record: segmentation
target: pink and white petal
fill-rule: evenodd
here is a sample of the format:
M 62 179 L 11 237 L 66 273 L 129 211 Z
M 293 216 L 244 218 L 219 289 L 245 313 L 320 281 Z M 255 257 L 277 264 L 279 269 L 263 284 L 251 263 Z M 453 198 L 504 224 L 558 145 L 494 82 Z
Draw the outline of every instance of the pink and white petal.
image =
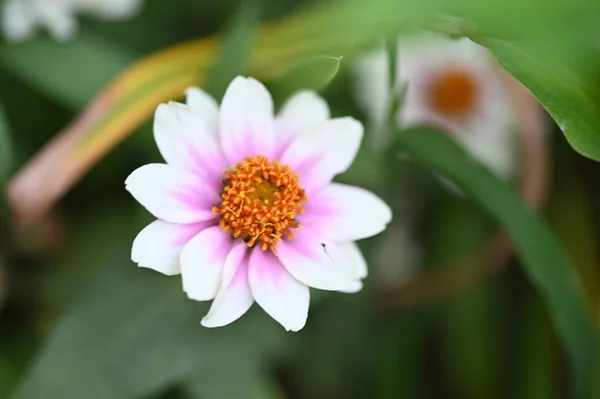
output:
M 218 225 L 204 230 L 192 238 L 184 247 L 180 256 L 180 264 L 184 291 L 185 291 L 190 299 L 201 301 L 213 299 L 217 294 L 221 282 L 223 270 L 227 257 L 231 250 L 233 244 L 230 234 L 225 233 Z
M 325 186 L 330 183 L 334 176 L 347 170 L 353 161 L 359 149 L 363 134 L 363 128 L 360 122 L 349 117 L 328 120 L 315 126 L 307 132 L 295 138 L 281 157 L 281 163 L 289 166 L 300 175 L 300 182 L 309 195 L 316 190 Z
M 149 164 L 141 167 L 132 172 L 125 181 L 126 188 L 138 202 L 157 218 L 173 223 L 192 223 L 210 220 L 216 217 L 211 208 L 220 201 L 218 192 L 208 188 L 203 180 L 193 174 L 165 164 Z
M 215 99 L 210 95 L 198 87 L 190 87 L 185 91 L 186 97 L 186 103 L 194 112 L 197 115 L 203 120 L 206 125 L 208 133 L 216 137 L 218 136 L 218 130 L 219 106 Z
M 376 195 L 369 191 L 358 187 L 336 183 L 335 182 L 311 196 L 305 207 L 305 213 L 297 217 L 303 226 L 310 226 L 318 235 L 331 241 L 340 242 L 355 241 L 373 236 L 383 231 L 392 218 L 392 212 L 388 205 Z
M 219 116 L 220 136 L 219 136 L 222 149 L 231 164 L 243 161 L 246 157 L 260 155 L 273 159 L 275 144 L 273 101 L 267 89 L 259 82 L 252 78 L 236 77 L 227 89 L 222 102 Z
M 207 315 L 202 320 L 201 324 L 206 327 L 218 327 L 226 325 L 236 320 L 246 313 L 253 303 L 254 299 L 248 281 L 248 257 L 243 255 L 240 259 L 237 254 L 233 256 L 228 256 L 228 261 L 231 257 L 239 261 L 235 264 L 234 275 L 226 287 L 219 289 L 218 293 Z
M 327 103 L 323 98 L 312 91 L 302 91 L 293 95 L 284 103 L 280 112 L 276 120 L 276 156 L 279 157 L 291 142 L 294 137 L 305 132 L 318 124 L 326 121 L 330 119 L 330 112 Z
M 352 242 L 339 243 L 333 242 L 324 242 L 322 245 L 329 257 L 354 280 L 359 280 L 367 276 L 367 267 L 366 262 L 360 250 L 356 244 Z
M 273 253 L 259 250 L 253 250 L 250 256 L 248 278 L 252 294 L 257 303 L 273 318 L 289 331 L 298 331 L 303 328 L 307 320 L 309 304 L 309 288 L 304 284 L 294 278 L 279 261 Z
M 137 263 L 139 267 L 149 268 L 167 275 L 176 275 L 180 273 L 179 258 L 182 249 L 190 239 L 201 231 L 216 224 L 216 218 L 215 221 L 210 221 L 188 224 L 175 224 L 159 220 L 154 221 L 143 229 L 136 237 L 132 245 L 131 258 L 133 262 Z
M 168 164 L 200 175 L 211 187 L 218 189 L 222 176 L 222 172 L 228 165 L 218 143 L 215 133 L 210 131 L 208 123 L 200 115 L 187 105 L 174 102 L 159 105 L 155 113 L 154 126 L 154 134 L 157 145 L 163 157 Z
M 345 289 L 339 290 L 339 292 L 351 294 L 356 293 L 362 290 L 363 286 L 363 285 L 362 281 L 356 281 L 354 285 L 352 287 Z
M 220 290 L 224 289 L 229 285 L 235 274 L 239 264 L 240 264 L 246 255 L 248 251 L 248 247 L 246 243 L 239 239 L 237 244 L 235 244 L 227 256 L 225 262 L 220 286 Z
M 355 285 L 358 278 L 350 274 L 348 269 L 341 264 L 329 253 L 328 244 L 331 244 L 322 240 L 318 240 L 310 231 L 305 230 L 297 232 L 295 240 L 281 242 L 277 249 L 277 255 L 280 261 L 289 272 L 290 274 L 303 283 L 311 287 L 324 290 L 338 290 L 347 289 Z

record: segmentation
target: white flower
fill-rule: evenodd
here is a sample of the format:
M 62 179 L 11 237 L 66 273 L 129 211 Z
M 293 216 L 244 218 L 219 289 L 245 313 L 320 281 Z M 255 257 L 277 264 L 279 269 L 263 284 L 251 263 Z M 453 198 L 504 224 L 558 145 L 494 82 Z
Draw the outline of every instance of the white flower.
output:
M 333 177 L 347 170 L 358 151 L 363 133 L 362 125 L 350 117 L 330 119 L 328 106 L 324 100 L 313 92 L 299 92 L 286 102 L 278 116 L 274 116 L 271 96 L 262 84 L 251 78 L 238 77 L 229 85 L 220 108 L 210 96 L 196 87 L 187 91 L 187 105 L 171 102 L 157 107 L 154 123 L 155 140 L 166 164 L 150 164 L 137 169 L 126 180 L 126 189 L 158 219 L 140 232 L 133 244 L 132 258 L 139 266 L 151 268 L 167 275 L 181 274 L 184 290 L 191 299 L 203 301 L 214 299 L 210 311 L 201 323 L 208 327 L 227 325 L 243 315 L 255 301 L 287 330 L 297 331 L 305 325 L 309 306 L 309 286 L 325 290 L 353 292 L 362 288 L 361 279 L 367 275 L 366 263 L 354 241 L 381 233 L 391 218 L 391 211 L 383 201 L 367 190 L 332 182 Z
M 127 18 L 133 15 L 139 10 L 142 0 L 7 0 L 2 9 L 2 29 L 6 38 L 12 41 L 20 41 L 31 37 L 39 27 L 46 28 L 56 40 L 65 41 L 73 38 L 77 29 L 76 14 L 83 14 L 92 15 L 105 20 L 118 20 Z
M 466 38 L 453 40 L 432 34 L 422 34 L 398 42 L 397 80 L 394 92 L 404 90 L 403 102 L 399 114 L 394 116 L 399 128 L 417 125 L 432 125 L 447 131 L 477 159 L 501 177 L 512 178 L 515 166 L 515 154 L 512 131 L 515 118 L 513 114 L 500 70 L 493 57 L 487 50 Z M 388 121 L 388 114 L 393 95 L 389 81 L 389 56 L 382 48 L 367 55 L 356 63 L 356 74 L 355 91 L 358 103 L 369 116 L 377 131 Z

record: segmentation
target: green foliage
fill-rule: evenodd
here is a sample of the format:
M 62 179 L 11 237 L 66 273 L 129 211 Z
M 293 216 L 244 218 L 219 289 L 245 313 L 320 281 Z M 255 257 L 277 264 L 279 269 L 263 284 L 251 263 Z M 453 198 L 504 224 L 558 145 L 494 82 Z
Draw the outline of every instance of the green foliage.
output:
M 504 68 L 532 92 L 555 120 L 571 145 L 580 153 L 595 160 L 600 160 L 600 104 L 589 83 L 575 66 L 564 60 L 562 64 L 557 60 L 540 53 L 522 43 L 518 43 L 495 39 L 483 39 L 479 42 L 492 51 Z
M 565 350 L 568 354 L 576 397 L 582 397 L 591 386 L 592 372 L 597 351 L 597 338 L 595 330 L 587 316 L 584 303 L 575 272 L 565 251 L 551 230 L 529 210 L 516 193 L 485 169 L 479 165 L 453 142 L 440 133 L 427 129 L 416 129 L 400 134 L 397 147 L 408 151 L 434 170 L 442 173 L 484 208 L 510 235 L 523 263 L 523 269 L 542 297 L 551 314 L 552 320 Z

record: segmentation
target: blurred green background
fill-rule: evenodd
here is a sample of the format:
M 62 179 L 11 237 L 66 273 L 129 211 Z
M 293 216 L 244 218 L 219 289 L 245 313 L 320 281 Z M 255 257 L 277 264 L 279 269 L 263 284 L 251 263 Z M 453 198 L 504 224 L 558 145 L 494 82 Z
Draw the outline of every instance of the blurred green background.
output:
M 165 277 L 146 269 L 139 269 L 130 260 L 130 246 L 136 234 L 153 219 L 124 191 L 124 178 L 139 165 L 161 161 L 148 122 L 95 166 L 45 218 L 23 229 L 15 225 L 3 199 L 0 238 L 0 398 L 205 398 L 572 398 L 572 372 L 551 322 L 551 315 L 515 257 L 495 268 L 485 259 L 475 268 L 461 267 L 461 261 L 480 250 L 498 232 L 498 226 L 475 200 L 447 188 L 425 164 L 405 157 L 389 160 L 364 145 L 354 166 L 339 180 L 367 187 L 383 197 L 395 210 L 394 221 L 383 234 L 359 243 L 371 267 L 362 292 L 354 295 L 313 291 L 307 327 L 297 333 L 287 333 L 256 306 L 235 324 L 217 329 L 204 329 L 199 323 L 209 304 L 188 301 L 180 287 L 180 277 Z M 0 179 L 4 182 L 80 112 L 86 103 L 122 69 L 139 58 L 182 41 L 232 31 L 232 20 L 246 4 L 239 1 L 147 0 L 138 16 L 128 21 L 111 24 L 82 16 L 79 34 L 73 42 L 57 45 L 44 33 L 22 44 L 0 43 Z M 600 164 L 576 153 L 553 123 L 545 139 L 550 147 L 549 195 L 541 214 L 558 236 L 588 287 L 586 309 L 596 312 L 599 285 L 598 228 L 600 221 Z M 335 116 L 352 115 L 365 120 L 352 98 L 350 60 L 342 59 L 337 75 L 322 92 Z M 451 287 L 466 274 L 493 269 L 451 295 L 436 296 L 439 286 L 431 286 L 421 277 L 441 268 L 449 268 L 443 279 Z M 264 0 L 259 18 L 264 21 L 292 15 L 318 1 Z M 587 54 L 584 67 L 592 98 L 598 92 L 597 53 Z M 409 296 L 394 296 L 410 284 L 417 284 Z M 565 16 L 566 28 L 555 25 L 556 29 L 568 31 L 576 25 Z M 217 79 L 207 82 L 215 92 L 222 90 Z

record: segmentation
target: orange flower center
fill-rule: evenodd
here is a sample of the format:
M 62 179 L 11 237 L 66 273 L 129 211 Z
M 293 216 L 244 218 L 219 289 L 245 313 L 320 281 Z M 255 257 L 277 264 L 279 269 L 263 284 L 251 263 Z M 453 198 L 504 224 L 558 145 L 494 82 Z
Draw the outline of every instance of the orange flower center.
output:
M 249 157 L 224 173 L 224 187 L 221 197 L 222 201 L 220 206 L 214 207 L 213 211 L 220 214 L 220 227 L 225 231 L 231 231 L 234 237 L 244 239 L 250 247 L 259 244 L 263 251 L 269 249 L 274 250 L 283 237 L 294 238 L 293 230 L 301 226 L 296 220 L 296 214 L 305 212 L 301 205 L 307 200 L 304 190 L 298 182 L 298 176 L 286 165 L 282 165 L 277 161 L 270 162 L 266 157 L 260 155 L 255 157 Z
M 430 84 L 428 96 L 431 107 L 438 113 L 452 117 L 463 117 L 467 116 L 473 111 L 477 98 L 477 83 L 472 75 L 466 71 L 459 69 L 451 69 L 438 75 Z

